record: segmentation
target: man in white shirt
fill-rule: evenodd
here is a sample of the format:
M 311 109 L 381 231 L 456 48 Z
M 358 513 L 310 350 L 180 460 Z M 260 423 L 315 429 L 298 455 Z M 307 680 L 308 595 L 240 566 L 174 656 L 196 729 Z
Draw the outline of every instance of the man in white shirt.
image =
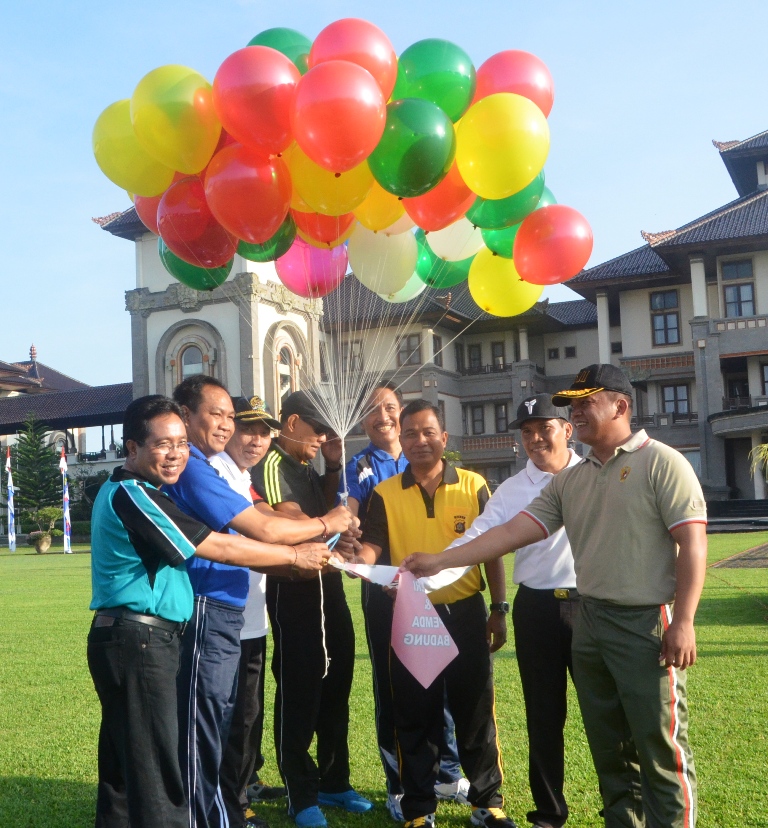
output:
M 519 586 L 513 605 L 515 645 L 525 704 L 529 744 L 529 782 L 535 806 L 526 816 L 537 828 L 561 828 L 569 814 L 563 792 L 567 675 L 572 669 L 571 651 L 572 623 L 578 604 L 573 557 L 565 530 L 561 528 L 547 539 L 516 550 L 513 580 Z M 492 527 L 505 523 L 531 502 L 557 473 L 582 461 L 568 446 L 573 428 L 566 418 L 567 409 L 553 407 L 550 394 L 540 394 L 522 401 L 510 429 L 520 429 L 522 444 L 529 458 L 525 469 L 502 483 L 466 533 L 450 546 L 457 547 L 479 536 Z M 491 612 L 509 612 L 509 604 L 491 605 Z
M 264 763 L 262 744 L 264 712 L 264 668 L 266 660 L 266 636 L 269 628 L 266 607 L 266 576 L 250 570 L 249 594 L 244 610 L 244 624 L 240 634 L 241 652 L 237 692 L 229 737 L 224 751 L 220 772 L 220 790 L 231 828 L 246 826 L 266 828 L 266 823 L 249 811 L 249 800 L 266 801 L 280 798 L 286 795 L 285 787 L 269 787 L 260 782 L 248 785 L 253 775 L 257 775 Z M 280 429 L 280 423 L 272 417 L 260 397 L 254 397 L 249 400 L 241 397 L 233 400 L 235 412 L 235 428 L 225 450 L 211 457 L 209 462 L 235 491 L 254 503 L 257 508 L 271 509 L 251 487 L 250 468 L 258 463 L 270 448 L 272 431 Z

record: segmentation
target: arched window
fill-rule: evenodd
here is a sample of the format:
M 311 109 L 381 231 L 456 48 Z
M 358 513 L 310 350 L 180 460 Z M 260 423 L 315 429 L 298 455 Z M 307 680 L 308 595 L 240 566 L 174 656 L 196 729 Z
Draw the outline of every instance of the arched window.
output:
M 181 381 L 192 375 L 204 373 L 203 353 L 198 346 L 190 345 L 183 350 L 181 357 Z
M 276 385 L 279 405 L 277 409 L 282 409 L 282 402 L 286 396 L 298 389 L 296 358 L 292 347 L 285 341 L 281 346 L 278 352 L 276 362 Z

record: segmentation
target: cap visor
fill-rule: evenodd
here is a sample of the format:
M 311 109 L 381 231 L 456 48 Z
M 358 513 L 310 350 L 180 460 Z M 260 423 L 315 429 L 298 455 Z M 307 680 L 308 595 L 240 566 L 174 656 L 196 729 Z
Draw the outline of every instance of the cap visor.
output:
M 526 422 L 533 420 L 567 419 L 566 418 L 552 415 L 552 416 L 531 415 L 520 418 L 514 421 L 508 425 L 508 430 L 512 430 L 519 429 Z
M 604 390 L 603 386 L 594 388 L 573 390 L 565 390 L 557 393 L 552 396 L 552 404 L 557 407 L 562 407 L 569 406 L 572 400 L 587 397 Z
M 273 418 L 246 413 L 235 415 L 235 420 L 244 423 L 263 422 L 272 429 L 276 430 L 280 430 L 282 426 L 280 422 Z

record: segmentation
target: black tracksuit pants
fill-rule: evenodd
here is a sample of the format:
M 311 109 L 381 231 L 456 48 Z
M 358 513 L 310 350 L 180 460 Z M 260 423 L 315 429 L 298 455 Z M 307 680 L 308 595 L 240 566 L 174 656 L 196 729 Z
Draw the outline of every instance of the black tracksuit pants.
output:
M 444 705 L 446 696 L 454 721 L 459 756 L 463 770 L 470 783 L 468 798 L 474 807 L 501 807 L 503 803 L 501 792 L 502 774 L 495 719 L 492 665 L 486 634 L 487 613 L 482 592 L 447 605 L 438 603 L 435 607 L 460 652 L 428 689 L 424 688 L 391 652 L 390 672 L 393 692 L 395 725 L 400 759 L 400 772 L 404 795 L 401 801 L 404 818 L 410 820 L 435 812 L 437 803 L 434 787 L 438 772 L 440 751 L 443 743 Z
M 354 665 L 354 629 L 343 589 L 341 572 L 322 576 L 323 599 L 321 603 L 320 579 L 285 581 L 268 576 L 266 598 L 273 634 L 274 646 L 272 668 L 276 683 L 274 712 L 275 742 L 278 765 L 288 793 L 289 812 L 295 814 L 317 803 L 317 792 L 340 793 L 350 789 L 348 737 L 349 717 L 349 701 Z M 330 661 L 326 677 L 322 630 L 323 618 L 325 630 L 325 645 Z M 316 733 L 317 765 L 308 751 Z
M 545 590 L 533 589 L 521 584 L 514 599 L 513 614 L 515 646 L 525 705 L 529 747 L 529 782 L 535 809 L 526 815 L 531 823 L 540 821 L 558 828 L 564 824 L 569 813 L 563 790 L 564 778 L 564 729 L 567 712 L 567 675 L 572 672 L 571 642 L 573 621 L 578 610 L 579 598 L 557 599 L 552 589 Z

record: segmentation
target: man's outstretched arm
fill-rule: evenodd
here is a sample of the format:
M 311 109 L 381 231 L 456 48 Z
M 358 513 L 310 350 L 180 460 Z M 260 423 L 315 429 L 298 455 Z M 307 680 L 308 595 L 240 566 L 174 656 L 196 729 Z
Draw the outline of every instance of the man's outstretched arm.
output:
M 449 548 L 436 555 L 421 553 L 412 554 L 403 561 L 401 568 L 410 571 L 417 577 L 429 577 L 447 568 L 476 565 L 499 558 L 508 552 L 544 539 L 547 535 L 543 526 L 526 513 L 521 512 L 507 522 L 489 530 L 473 540 L 460 546 Z

